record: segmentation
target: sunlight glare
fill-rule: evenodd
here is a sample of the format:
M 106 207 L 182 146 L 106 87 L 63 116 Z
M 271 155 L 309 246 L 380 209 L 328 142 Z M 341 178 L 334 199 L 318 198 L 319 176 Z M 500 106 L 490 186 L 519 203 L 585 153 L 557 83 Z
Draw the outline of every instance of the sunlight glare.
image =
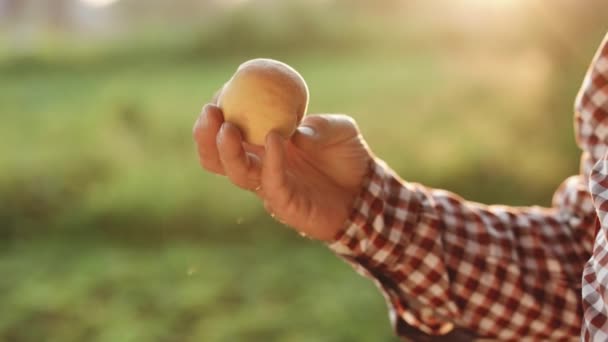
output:
M 479 8 L 496 9 L 501 10 L 506 10 L 513 9 L 521 5 L 522 1 L 516 0 L 466 0 L 461 3 L 465 6 L 469 6 Z
M 82 2 L 93 7 L 103 7 L 108 6 L 120 0 L 79 0 Z

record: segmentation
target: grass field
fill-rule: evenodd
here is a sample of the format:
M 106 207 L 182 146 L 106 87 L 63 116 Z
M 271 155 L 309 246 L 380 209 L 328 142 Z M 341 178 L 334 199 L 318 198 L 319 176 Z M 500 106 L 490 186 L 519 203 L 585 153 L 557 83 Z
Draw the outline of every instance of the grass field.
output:
M 196 243 L 172 242 L 144 248 L 104 241 L 68 243 L 63 238 L 44 241 L 24 241 L 3 247 L 0 257 L 0 269 L 5 276 L 0 279 L 0 301 L 5 309 L 0 312 L 0 341 L 319 341 L 391 341 L 391 333 L 382 298 L 368 281 L 354 281 L 352 272 L 346 265 L 312 242 L 260 241 L 221 243 L 210 241 Z
M 311 90 L 311 112 L 343 112 L 356 118 L 371 147 L 406 179 L 455 191 L 472 200 L 495 203 L 548 205 L 554 188 L 567 176 L 577 172 L 578 152 L 572 135 L 572 103 L 586 67 L 602 32 L 597 30 L 580 42 L 580 55 L 557 54 L 550 44 L 537 46 L 532 38 L 509 45 L 454 37 L 420 34 L 402 42 L 388 36 L 377 37 L 377 45 L 331 50 L 329 42 L 318 49 L 289 49 L 275 42 L 264 49 L 246 49 L 231 53 L 182 40 L 135 41 L 80 50 L 68 45 L 23 56 L 4 50 L 0 60 L 0 333 L 0 341 L 393 341 L 383 299 L 371 283 L 361 278 L 320 244 L 305 240 L 268 218 L 253 195 L 235 190 L 227 180 L 200 171 L 190 133 L 199 110 L 244 59 L 261 56 L 279 58 L 297 68 L 306 79 Z

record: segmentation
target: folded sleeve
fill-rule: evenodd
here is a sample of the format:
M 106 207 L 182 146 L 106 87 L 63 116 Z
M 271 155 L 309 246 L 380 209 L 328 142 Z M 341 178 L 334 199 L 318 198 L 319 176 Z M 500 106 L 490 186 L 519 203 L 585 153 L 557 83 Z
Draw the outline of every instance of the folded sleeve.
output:
M 374 280 L 381 289 L 389 304 L 391 320 L 398 334 L 412 327 L 427 335 L 443 335 L 456 328 L 474 332 L 479 336 L 512 340 L 528 337 L 554 340 L 578 335 L 580 331 L 580 281 L 582 268 L 590 253 L 584 242 L 584 234 L 593 223 L 593 216 L 577 217 L 574 221 L 559 208 L 489 206 L 467 201 L 447 191 L 430 189 L 421 185 L 402 181 L 383 161 L 375 160 L 372 164 L 362 192 L 343 230 L 339 232 L 330 248 L 354 266 L 358 272 Z M 579 196 L 586 197 L 585 190 L 576 185 L 564 187 L 570 192 L 580 190 Z
M 373 280 L 382 291 L 389 306 L 390 317 L 397 333 L 403 336 L 416 336 L 416 341 L 432 340 L 431 336 L 464 331 L 470 334 L 459 340 L 471 340 L 473 336 L 506 340 L 570 340 L 582 337 L 587 341 L 608 340 L 608 291 L 608 220 L 605 215 L 608 210 L 608 56 L 607 35 L 594 58 L 575 102 L 574 120 L 577 143 L 582 150 L 580 174 L 566 179 L 555 193 L 551 208 L 490 206 L 468 201 L 447 191 L 437 190 L 402 180 L 381 160 L 376 159 L 371 163 L 363 188 L 346 223 L 329 247 L 349 263 L 361 274 Z
M 588 173 L 589 183 L 589 189 L 597 216 L 595 241 L 591 258 L 585 264 L 582 281 L 582 304 L 584 312 L 582 330 L 582 337 L 584 341 L 603 341 L 608 340 L 608 292 L 606 288 L 608 284 L 608 214 L 608 157 L 607 153 L 608 139 L 608 34 L 595 56 L 592 62 L 576 101 L 575 108 L 575 118 L 577 126 L 577 140 L 582 148 L 587 151 L 588 159 L 588 165 L 594 165 Z

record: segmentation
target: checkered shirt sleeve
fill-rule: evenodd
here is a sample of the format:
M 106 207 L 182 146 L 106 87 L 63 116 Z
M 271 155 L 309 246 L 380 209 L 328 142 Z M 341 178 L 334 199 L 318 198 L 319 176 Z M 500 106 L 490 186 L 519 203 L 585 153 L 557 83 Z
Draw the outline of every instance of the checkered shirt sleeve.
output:
M 608 243 L 607 239 L 608 227 L 608 157 L 607 153 L 608 131 L 608 35 L 596 56 L 584 81 L 575 106 L 575 117 L 578 124 L 578 136 L 579 144 L 587 150 L 591 161 L 597 161 L 591 170 L 589 180 L 589 188 L 597 214 L 597 234 L 593 248 L 593 254 L 584 267 L 583 276 L 582 292 L 584 316 L 583 321 L 582 336 L 584 341 L 608 341 L 608 292 L 606 288 L 608 284 Z
M 603 157 L 608 130 L 606 73 L 608 69 L 607 50 L 604 43 L 589 71 L 577 100 L 575 121 L 578 145 L 583 149 L 580 175 L 567 178 L 556 191 L 551 208 L 492 206 L 467 201 L 452 193 L 404 181 L 379 159 L 372 161 L 364 186 L 344 227 L 329 245 L 332 250 L 348 262 L 361 274 L 373 280 L 386 298 L 392 323 L 397 333 L 403 335 L 412 328 L 429 335 L 444 335 L 455 328 L 474 332 L 477 337 L 505 340 L 576 340 L 580 338 L 582 325 L 586 336 L 608 331 L 607 310 L 603 300 L 606 289 L 598 283 L 607 284 L 608 266 L 608 243 L 601 229 L 594 248 L 593 244 L 597 225 L 596 207 L 601 217 L 608 207 L 608 162 Z M 594 255 L 585 270 L 585 283 L 581 284 L 584 266 L 593 251 Z M 585 294 L 585 320 L 584 325 L 581 291 Z M 599 158 L 603 161 L 595 167 L 589 182 L 589 173 Z M 590 197 L 589 183 L 595 198 Z

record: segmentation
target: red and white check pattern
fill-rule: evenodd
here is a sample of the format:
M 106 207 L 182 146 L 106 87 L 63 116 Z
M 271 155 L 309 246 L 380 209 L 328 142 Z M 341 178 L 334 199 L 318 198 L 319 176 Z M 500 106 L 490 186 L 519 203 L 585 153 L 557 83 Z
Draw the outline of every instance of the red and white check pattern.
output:
M 594 62 L 584 81 L 583 88 L 577 99 L 576 108 L 576 120 L 579 124 L 579 142 L 588 151 L 592 159 L 599 160 L 591 170 L 589 185 L 590 191 L 598 217 L 597 234 L 593 248 L 593 256 L 586 264 L 583 273 L 583 285 L 582 292 L 584 313 L 583 324 L 583 341 L 608 341 L 608 292 L 606 288 L 608 284 L 608 243 L 607 239 L 608 221 L 608 160 L 607 150 L 608 140 L 608 35 L 595 58 Z
M 605 155 L 608 144 L 608 45 L 605 39 L 588 73 L 576 102 L 575 123 L 578 143 L 583 150 L 580 175 L 567 178 L 555 193 L 552 208 L 492 206 L 466 201 L 454 194 L 403 181 L 381 160 L 373 160 L 362 191 L 345 227 L 330 245 L 335 252 L 353 265 L 358 272 L 374 280 L 385 296 L 389 305 L 391 320 L 398 334 L 411 337 L 420 332 L 430 335 L 442 335 L 452 330 L 472 332 L 478 337 L 506 340 L 575 340 L 580 338 L 582 325 L 585 340 L 608 341 L 608 291 L 608 243 L 606 230 L 608 226 L 608 162 Z M 601 223 L 597 239 L 598 217 Z

